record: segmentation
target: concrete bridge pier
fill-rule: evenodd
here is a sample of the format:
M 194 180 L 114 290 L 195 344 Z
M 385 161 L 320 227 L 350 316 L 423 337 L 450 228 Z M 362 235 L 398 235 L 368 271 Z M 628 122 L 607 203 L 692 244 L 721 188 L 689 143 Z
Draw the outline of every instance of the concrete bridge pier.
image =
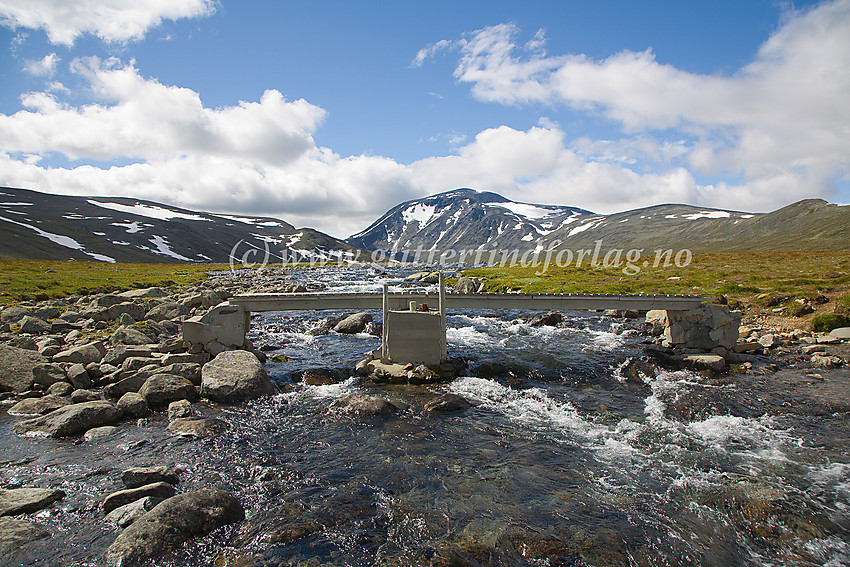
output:
M 389 309 L 388 286 L 384 283 L 382 297 L 383 323 L 382 342 L 380 353 L 382 363 L 410 363 L 432 365 L 439 365 L 447 360 L 445 289 L 444 275 L 440 271 L 439 279 L 438 311 L 431 311 L 427 303 L 420 304 L 410 299 L 407 310 Z

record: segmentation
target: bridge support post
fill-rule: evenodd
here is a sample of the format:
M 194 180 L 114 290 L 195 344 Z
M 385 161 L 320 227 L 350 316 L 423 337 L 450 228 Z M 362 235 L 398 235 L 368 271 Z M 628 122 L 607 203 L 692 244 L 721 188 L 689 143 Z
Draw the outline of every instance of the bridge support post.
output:
M 382 361 L 387 362 L 438 365 L 447 360 L 445 311 L 446 307 L 444 282 L 442 272 L 439 279 L 440 288 L 438 311 L 418 311 L 416 301 L 411 301 L 409 310 L 397 310 L 389 309 L 385 286 L 383 305 L 383 325 L 381 355 Z
M 182 324 L 182 333 L 184 341 L 191 343 L 199 343 L 205 345 L 210 342 L 215 341 L 225 346 L 243 347 L 250 322 L 250 312 L 241 306 L 225 302 L 216 306 L 202 316 L 191 317 Z

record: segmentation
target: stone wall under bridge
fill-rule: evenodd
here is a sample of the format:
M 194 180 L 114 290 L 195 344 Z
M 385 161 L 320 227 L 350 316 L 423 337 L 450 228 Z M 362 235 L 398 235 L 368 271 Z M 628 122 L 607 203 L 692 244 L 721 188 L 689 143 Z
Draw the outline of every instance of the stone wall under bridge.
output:
M 725 305 L 702 304 L 698 307 L 685 311 L 650 310 L 645 318 L 653 334 L 662 338 L 662 345 L 666 347 L 698 349 L 709 351 L 722 347 L 729 351 L 736 345 L 743 314 L 738 311 L 732 311 Z

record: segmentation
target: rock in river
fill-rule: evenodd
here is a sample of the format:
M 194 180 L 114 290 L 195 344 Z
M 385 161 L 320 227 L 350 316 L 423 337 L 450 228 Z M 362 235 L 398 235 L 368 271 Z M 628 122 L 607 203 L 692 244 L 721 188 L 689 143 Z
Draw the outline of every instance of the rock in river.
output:
M 62 490 L 41 488 L 17 488 L 19 489 L 0 490 L 0 516 L 12 516 L 34 512 L 42 509 L 63 498 L 65 494 Z
M 19 433 L 39 433 L 48 435 L 52 437 L 63 437 L 78 434 L 92 428 L 113 423 L 121 418 L 123 412 L 110 402 L 102 400 L 69 405 L 39 417 L 22 421 L 15 425 L 15 430 Z
M 34 384 L 33 368 L 48 361 L 37 352 L 0 344 L 0 391 L 14 391 L 19 392 L 30 390 Z
M 138 519 L 117 537 L 106 553 L 107 563 L 112 566 L 129 567 L 143 563 L 148 559 L 160 556 L 169 550 L 174 549 L 192 537 L 206 534 L 226 524 L 241 521 L 245 516 L 244 508 L 232 494 L 223 490 L 204 489 L 193 492 L 177 495 L 162 502 Z
M 215 401 L 231 403 L 275 393 L 275 388 L 259 360 L 252 352 L 240 350 L 222 352 L 214 359 L 203 366 L 201 382 L 201 395 Z

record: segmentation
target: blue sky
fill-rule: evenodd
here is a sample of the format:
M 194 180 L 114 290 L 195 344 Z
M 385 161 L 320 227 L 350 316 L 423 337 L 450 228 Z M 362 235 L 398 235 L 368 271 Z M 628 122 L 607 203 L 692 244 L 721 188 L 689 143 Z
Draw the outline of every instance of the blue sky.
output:
M 850 18 L 850 0 L 793 3 L 759 0 L 744 2 L 555 2 L 325 2 L 174 0 L 0 0 L 0 184 L 55 193 L 134 196 L 207 211 L 275 216 L 344 237 L 361 230 L 398 202 L 460 187 L 495 191 L 518 201 L 571 205 L 605 213 L 668 202 L 765 212 L 809 196 L 850 203 Z

